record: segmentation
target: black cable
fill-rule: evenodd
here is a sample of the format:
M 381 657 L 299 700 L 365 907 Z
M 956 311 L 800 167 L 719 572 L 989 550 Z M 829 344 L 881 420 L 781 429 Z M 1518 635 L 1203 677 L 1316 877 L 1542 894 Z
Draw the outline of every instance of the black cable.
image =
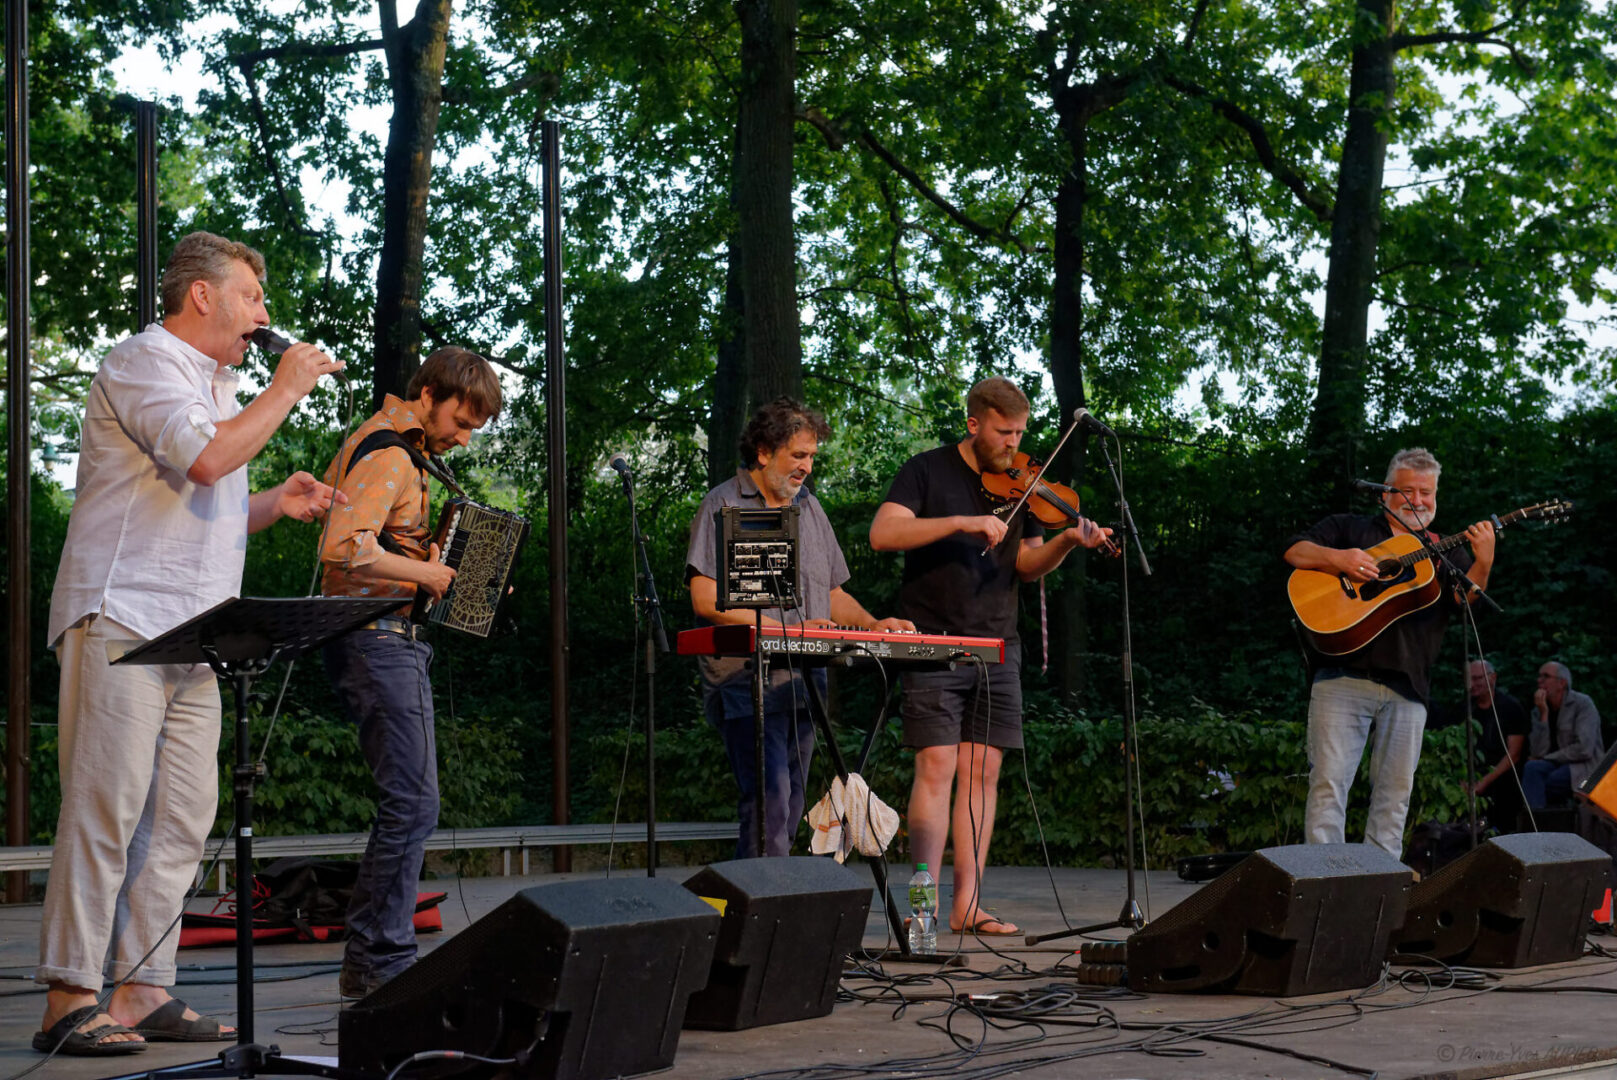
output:
M 455 705 L 452 660 L 447 653 L 444 657 L 445 682 L 451 734 L 449 743 L 457 771 L 461 771 L 462 760 L 458 724 L 458 716 Z M 468 925 L 473 921 L 466 899 L 464 889 L 465 876 L 460 858 L 454 858 L 456 894 Z M 458 855 L 458 827 L 452 824 L 448 827 L 450 831 L 451 852 Z M 434 723 L 434 735 L 437 728 Z M 443 796 L 440 789 L 440 801 Z
M 260 766 L 266 765 L 268 752 L 296 663 L 294 659 L 288 661 L 282 683 L 271 711 L 269 725 L 256 759 Z M 318 588 L 322 565 L 321 555 L 336 509 L 334 484 L 332 505 L 327 510 L 316 547 L 310 582 L 306 595 L 312 597 L 319 595 Z M 347 414 L 339 431 L 335 461 L 339 460 L 355 415 L 355 400 L 352 382 L 345 379 L 341 382 L 347 393 Z
M 642 646 L 641 627 L 639 616 L 637 611 L 632 621 L 632 636 L 630 694 L 620 771 L 610 829 L 606 865 L 606 876 L 610 879 L 614 868 L 616 836 L 616 830 L 621 818 L 621 805 L 627 782 L 630 754 L 635 732 L 635 721 L 640 673 L 638 663 Z M 649 867 L 654 855 L 648 850 L 647 861 Z
M 1533 809 L 1528 803 L 1515 757 L 1509 753 L 1508 739 L 1504 732 L 1498 709 L 1496 685 L 1491 692 L 1489 711 L 1499 743 L 1510 763 L 1510 773 L 1520 799 L 1520 804 L 1526 814 L 1533 832 L 1539 831 Z M 1488 661 L 1481 641 L 1474 606 L 1468 602 L 1461 605 L 1462 624 L 1471 641 L 1475 643 L 1477 654 L 1476 661 L 1485 664 L 1485 674 L 1493 665 Z M 1524 756 L 1531 751 L 1524 745 Z M 1466 723 L 1470 722 L 1469 708 Z M 1465 691 L 1469 697 L 1469 687 Z M 1469 664 L 1467 674 L 1469 680 Z
M 1355 1075 L 1375 1076 L 1375 1070 L 1304 1051 L 1273 1045 L 1258 1038 L 1303 1034 L 1353 1025 L 1370 1012 L 1409 1008 L 1504 989 L 1514 992 L 1617 992 L 1617 988 L 1564 983 L 1566 979 L 1588 977 L 1587 967 L 1536 984 L 1503 986 L 1494 973 L 1436 964 L 1431 970 L 1383 971 L 1383 977 L 1366 990 L 1321 1002 L 1275 1002 L 1236 1015 L 1193 1020 L 1123 1021 L 1107 1006 L 1110 1001 L 1138 999 L 1144 996 L 1121 989 L 1075 987 L 1065 984 L 989 994 L 958 994 L 954 988 L 989 973 L 961 973 L 944 978 L 926 975 L 884 980 L 865 990 L 848 983 L 881 976 L 879 966 L 844 975 L 844 999 L 874 1003 L 896 997 L 895 1018 L 916 1005 L 949 1004 L 943 1016 L 917 1021 L 944 1032 L 957 1046 L 955 1053 L 779 1071 L 763 1075 L 838 1078 L 905 1073 L 912 1076 L 993 1077 L 1101 1054 L 1144 1053 L 1153 1056 L 1201 1055 L 1196 1042 L 1228 1044 L 1279 1055 Z M 982 1013 L 983 1034 L 975 1040 L 962 1036 L 955 1026 L 972 1010 Z M 1037 1033 L 1011 1042 L 988 1043 L 988 1033 L 1010 1031 L 1019 1023 Z M 950 995 L 913 994 L 915 987 L 947 986 Z M 1382 1000 L 1392 989 L 1414 994 L 1414 1000 Z M 1042 1043 L 1045 1053 L 1001 1060 Z M 1046 1027 L 1080 1029 L 1071 1036 L 1048 1034 Z
M 989 741 L 992 736 L 992 690 L 990 669 L 985 659 L 975 655 L 970 658 L 977 675 L 976 688 L 970 714 L 973 728 L 980 704 L 984 722 L 983 741 L 972 740 L 970 745 L 984 747 L 982 762 L 978 768 L 978 787 L 983 793 L 984 821 L 979 823 L 970 796 L 970 777 L 968 772 L 967 815 L 970 826 L 974 871 L 974 879 L 967 909 L 971 916 L 971 934 L 986 951 L 1018 965 L 1025 971 L 1025 965 L 998 947 L 984 940 L 978 929 L 985 920 L 979 916 L 985 914 L 994 921 L 1007 925 L 992 914 L 980 908 L 981 890 L 985 872 L 986 849 L 978 856 L 978 841 L 986 821 L 988 794 L 986 778 L 986 764 L 989 751 L 1000 749 L 1002 769 L 1004 750 L 993 746 Z M 964 943 L 965 928 L 963 924 L 956 950 L 957 955 Z M 996 776 L 994 801 L 996 818 L 998 776 Z M 955 887 L 957 892 L 961 884 L 957 881 Z M 975 734 L 969 727 L 967 734 Z M 1025 764 L 1025 738 L 1023 754 Z
M 492 1058 L 457 1050 L 433 1050 L 419 1052 L 402 1061 L 387 1074 L 386 1080 L 395 1080 L 400 1074 L 415 1065 L 432 1061 L 467 1061 L 496 1066 L 517 1065 L 520 1061 L 519 1057 L 505 1058 Z

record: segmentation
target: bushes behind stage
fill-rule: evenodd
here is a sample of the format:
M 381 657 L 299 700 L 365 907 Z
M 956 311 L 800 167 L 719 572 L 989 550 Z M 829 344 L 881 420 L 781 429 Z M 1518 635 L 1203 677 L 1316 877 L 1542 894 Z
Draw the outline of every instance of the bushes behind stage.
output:
M 1138 725 L 1147 857 L 1152 868 L 1167 868 L 1182 855 L 1301 842 L 1307 770 L 1303 723 L 1224 713 L 1195 704 L 1182 715 L 1146 714 Z M 1046 704 L 1026 726 L 1026 752 L 1006 754 L 991 860 L 1000 865 L 1042 865 L 1041 838 L 1052 865 L 1121 867 L 1124 858 L 1122 720 L 1083 716 Z M 734 820 L 736 794 L 717 734 L 703 724 L 657 733 L 657 797 L 660 820 Z M 1423 820 L 1462 820 L 1465 810 L 1463 779 L 1464 729 L 1458 726 L 1428 732 L 1408 819 L 1411 826 Z M 913 773 L 913 754 L 901 748 L 898 721 L 887 721 L 863 774 L 878 796 L 903 813 Z M 616 785 L 625 748 L 622 731 L 590 740 L 589 753 L 598 770 L 580 780 L 597 793 Z M 623 820 L 642 820 L 644 789 L 642 744 L 631 741 Z M 1362 838 L 1369 781 L 1362 775 L 1349 814 L 1349 838 Z M 808 801 L 818 800 L 829 782 L 829 760 L 822 748 L 816 755 Z M 865 731 L 851 726 L 839 730 L 839 742 L 850 768 L 854 768 Z M 906 833 L 902 830 L 889 854 L 891 862 L 909 861 Z M 797 848 L 807 849 L 807 826 L 798 831 Z
M 1301 842 L 1306 768 L 1303 722 L 1224 712 L 1196 702 L 1178 714 L 1147 712 L 1139 721 L 1139 761 L 1147 862 L 1164 870 L 1179 856 Z M 1047 856 L 1054 866 L 1122 866 L 1124 854 L 1121 719 L 1086 715 L 1037 698 L 1030 700 L 1025 753 L 1008 753 L 1003 767 L 992 859 L 998 865 L 1041 865 Z M 256 825 L 260 835 L 364 831 L 374 811 L 370 782 L 352 726 L 332 712 L 297 705 L 281 715 L 267 758 L 269 774 L 257 790 Z M 549 737 L 516 717 L 450 717 L 439 714 L 438 737 L 444 827 L 546 822 L 545 808 L 521 800 L 523 790 L 548 787 L 549 778 L 530 776 L 522 746 Z M 659 821 L 734 821 L 736 792 L 718 735 L 702 721 L 694 720 L 659 729 L 655 740 Z M 618 803 L 622 822 L 644 821 L 644 736 L 639 729 L 614 726 L 574 735 L 574 821 L 610 821 Z M 1464 820 L 1464 728 L 1458 725 L 1427 732 L 1408 822 Z M 887 720 L 863 774 L 879 796 L 903 813 L 912 776 L 913 755 L 902 747 L 898 720 Z M 33 763 L 35 829 L 47 843 L 55 821 L 55 739 L 36 741 Z M 221 747 L 221 807 L 214 835 L 223 835 L 231 820 L 228 764 L 233 730 L 228 719 Z M 1367 759 L 1349 812 L 1348 837 L 1361 838 L 1368 796 Z M 830 758 L 822 746 L 816 753 L 808 798 L 812 805 L 829 783 Z M 852 768 L 866 729 L 847 723 L 839 728 L 839 742 Z M 902 830 L 889 855 L 892 862 L 908 861 L 907 836 Z M 252 722 L 255 757 L 269 729 L 265 715 Z M 638 863 L 644 856 L 629 835 L 630 848 L 620 857 Z M 807 826 L 798 831 L 798 847 L 807 850 Z

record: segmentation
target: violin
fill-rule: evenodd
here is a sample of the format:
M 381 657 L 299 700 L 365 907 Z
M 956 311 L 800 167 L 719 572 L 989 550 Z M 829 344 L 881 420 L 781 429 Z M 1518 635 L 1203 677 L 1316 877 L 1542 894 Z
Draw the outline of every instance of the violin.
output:
M 1042 525 L 1055 529 L 1077 526 L 1081 520 L 1079 495 L 1072 488 L 1043 478 L 1043 466 L 1025 452 L 1017 452 L 1007 470 L 1000 473 L 980 473 L 981 486 L 990 497 L 1003 502 L 1014 502 L 1026 496 L 1026 508 Z M 1097 550 L 1110 556 L 1121 556 L 1121 551 L 1110 537 Z

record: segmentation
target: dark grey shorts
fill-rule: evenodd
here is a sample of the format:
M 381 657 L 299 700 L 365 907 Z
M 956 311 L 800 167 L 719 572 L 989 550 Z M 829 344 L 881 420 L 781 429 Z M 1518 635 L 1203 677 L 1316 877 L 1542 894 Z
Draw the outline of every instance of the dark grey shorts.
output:
M 974 665 L 959 665 L 954 670 L 906 672 L 903 677 L 904 691 L 902 709 L 904 744 L 912 749 L 975 742 L 1010 750 L 1023 747 L 1020 645 L 1007 644 L 1005 662 L 981 669 Z M 981 673 L 986 670 L 986 686 Z

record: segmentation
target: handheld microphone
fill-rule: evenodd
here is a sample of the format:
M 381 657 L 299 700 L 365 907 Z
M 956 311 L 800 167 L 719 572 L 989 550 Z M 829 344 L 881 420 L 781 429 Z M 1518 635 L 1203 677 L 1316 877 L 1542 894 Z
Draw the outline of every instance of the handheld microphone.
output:
M 1379 493 L 1394 493 L 1398 490 L 1392 486 L 1356 478 L 1351 481 L 1351 486 L 1357 490 Z
M 292 342 L 267 327 L 257 327 L 250 336 L 250 340 L 273 355 L 281 355 L 292 346 Z
M 625 454 L 621 452 L 615 452 L 611 457 L 608 464 L 610 468 L 616 471 L 627 480 L 631 476 L 631 471 Z
M 1096 433 L 1107 437 L 1116 438 L 1116 433 L 1092 414 L 1087 408 L 1079 407 L 1074 411 L 1073 418 L 1075 424 Z
M 271 354 L 278 356 L 284 354 L 294 343 L 270 329 L 266 327 L 257 327 L 250 336 L 250 340 Z M 340 383 L 346 386 L 349 380 L 341 368 L 330 372 Z

